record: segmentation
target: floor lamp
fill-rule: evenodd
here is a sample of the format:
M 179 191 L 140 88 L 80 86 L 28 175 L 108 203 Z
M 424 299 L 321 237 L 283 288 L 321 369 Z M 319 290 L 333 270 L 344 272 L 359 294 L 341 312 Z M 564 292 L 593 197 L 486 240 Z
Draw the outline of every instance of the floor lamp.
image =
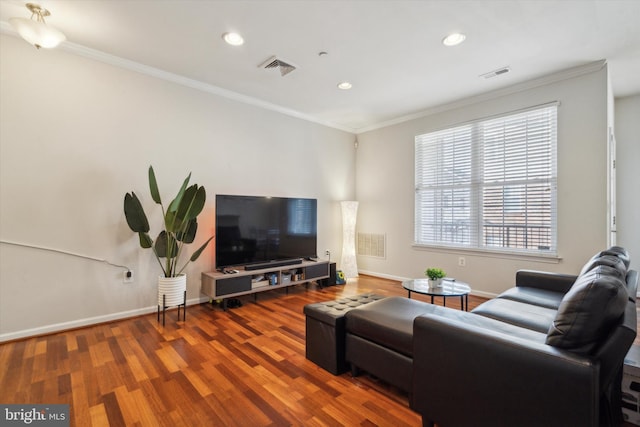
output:
M 358 277 L 358 270 L 356 257 L 355 238 L 356 221 L 358 206 L 358 201 L 342 201 L 341 204 L 343 227 L 343 242 L 341 262 L 340 267 L 346 279 L 347 278 Z

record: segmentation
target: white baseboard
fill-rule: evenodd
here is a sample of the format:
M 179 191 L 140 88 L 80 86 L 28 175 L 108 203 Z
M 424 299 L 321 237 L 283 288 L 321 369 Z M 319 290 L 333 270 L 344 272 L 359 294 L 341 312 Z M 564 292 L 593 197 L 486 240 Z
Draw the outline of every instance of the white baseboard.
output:
M 393 280 L 403 282 L 401 281 L 410 280 L 413 278 L 392 275 L 366 270 L 360 270 L 359 268 L 358 273 L 359 273 L 370 276 L 377 277 L 385 279 Z
M 142 308 L 76 320 L 38 327 L 19 331 L 0 334 L 0 342 L 8 341 L 42 335 L 103 323 L 144 315 L 156 312 L 158 306 L 151 306 Z M 359 273 L 380 278 L 399 281 L 409 280 L 410 278 L 386 274 L 365 270 L 359 270 Z M 210 297 L 200 297 L 187 300 L 187 306 L 208 302 Z M 471 294 L 488 298 L 495 298 L 498 294 L 472 290 Z
M 142 308 L 81 319 L 38 327 L 19 331 L 0 334 L 0 342 L 8 341 L 36 336 L 48 334 L 103 323 L 149 314 L 157 311 L 157 306 L 150 306 Z M 198 304 L 209 301 L 209 297 L 201 297 L 187 300 L 187 306 Z

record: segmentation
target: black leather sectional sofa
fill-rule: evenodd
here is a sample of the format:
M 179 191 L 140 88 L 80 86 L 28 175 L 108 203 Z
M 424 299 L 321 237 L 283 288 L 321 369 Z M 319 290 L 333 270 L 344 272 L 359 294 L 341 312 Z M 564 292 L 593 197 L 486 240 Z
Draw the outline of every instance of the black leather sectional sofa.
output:
M 345 358 L 355 376 L 363 370 L 409 393 L 411 407 L 422 415 L 424 425 L 453 426 L 592 426 L 620 424 L 620 385 L 624 358 L 637 334 L 636 310 L 637 271 L 629 269 L 629 253 L 621 247 L 613 247 L 595 255 L 587 262 L 579 275 L 526 271 L 517 271 L 515 287 L 467 312 L 400 297 L 388 297 L 354 308 L 345 314 Z

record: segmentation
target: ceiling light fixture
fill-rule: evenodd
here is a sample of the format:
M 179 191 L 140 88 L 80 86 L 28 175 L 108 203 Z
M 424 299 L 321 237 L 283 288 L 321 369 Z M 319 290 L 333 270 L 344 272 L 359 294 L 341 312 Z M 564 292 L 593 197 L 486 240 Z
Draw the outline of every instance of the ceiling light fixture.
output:
M 30 19 L 24 18 L 10 18 L 9 23 L 14 27 L 21 37 L 38 49 L 43 48 L 54 48 L 66 39 L 65 35 L 61 32 L 45 23 L 44 17 L 52 14 L 46 9 L 42 8 L 37 4 L 27 2 L 26 7 L 30 10 L 32 14 Z
M 338 84 L 337 87 L 342 90 L 348 90 L 352 88 L 352 84 L 349 82 L 345 81 Z
M 234 46 L 240 46 L 244 44 L 244 40 L 242 36 L 240 34 L 233 32 L 227 32 L 222 35 L 222 37 L 227 44 Z
M 455 46 L 461 44 L 466 38 L 467 37 L 463 34 L 459 33 L 452 33 L 444 38 L 442 41 L 443 44 L 448 47 Z

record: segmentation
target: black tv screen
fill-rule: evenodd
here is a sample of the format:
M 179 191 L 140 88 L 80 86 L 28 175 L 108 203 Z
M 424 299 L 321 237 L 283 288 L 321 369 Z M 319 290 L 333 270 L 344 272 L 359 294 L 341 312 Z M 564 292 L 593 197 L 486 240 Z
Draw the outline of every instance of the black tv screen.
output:
M 317 200 L 305 198 L 287 198 L 231 195 L 216 195 L 216 268 L 257 264 L 294 259 L 317 257 Z

